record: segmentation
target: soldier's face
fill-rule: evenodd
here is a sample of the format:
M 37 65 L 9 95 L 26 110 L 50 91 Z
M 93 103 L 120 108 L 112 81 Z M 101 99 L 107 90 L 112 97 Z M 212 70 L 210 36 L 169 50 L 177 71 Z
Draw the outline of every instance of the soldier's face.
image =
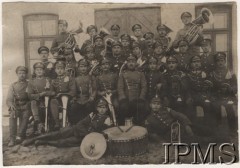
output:
M 123 47 L 128 47 L 130 44 L 131 43 L 127 40 L 122 40 L 121 42 Z
M 110 64 L 109 63 L 105 63 L 103 64 L 102 65 L 102 70 L 106 72 L 107 70 L 108 72 L 110 68 Z
M 94 44 L 96 44 L 94 45 L 99 47 L 103 45 L 103 40 L 99 38 L 97 39 L 96 39 Z
M 86 53 L 86 56 L 88 60 L 93 60 L 95 57 L 95 55 L 93 51 L 90 51 Z
M 183 45 L 179 46 L 179 52 L 183 53 L 187 52 L 188 48 L 188 46 L 186 45 Z
M 192 61 L 191 66 L 192 69 L 195 70 L 199 69 L 201 66 L 201 61 Z
M 59 33 L 63 32 L 66 32 L 67 28 L 68 27 L 64 24 L 60 24 L 58 25 Z
M 152 45 L 153 43 L 153 38 L 146 38 L 145 40 L 147 44 L 148 45 Z
M 17 74 L 19 80 L 21 81 L 25 80 L 27 75 L 25 71 L 18 71 Z
M 171 61 L 167 63 L 168 69 L 171 71 L 175 70 L 177 67 L 177 63 L 173 61 Z
M 142 34 L 142 30 L 140 29 L 135 29 L 134 32 L 134 34 L 136 37 L 140 37 Z
M 115 28 L 111 30 L 112 35 L 114 36 L 118 36 L 120 32 L 120 29 L 116 28 Z
M 136 60 L 128 60 L 127 65 L 128 69 L 133 70 L 135 69 L 136 65 Z
M 117 55 L 121 54 L 121 47 L 119 46 L 114 46 L 112 49 L 113 54 Z
M 187 25 L 192 22 L 192 17 L 188 17 L 190 16 L 186 17 L 182 17 L 182 23 L 185 25 Z
M 107 106 L 103 106 L 105 105 L 101 106 L 97 106 L 97 110 L 100 115 L 106 114 L 107 110 L 108 110 Z
M 41 51 L 41 53 L 39 54 L 42 60 L 47 60 L 49 55 L 49 52 L 45 51 Z
M 36 68 L 35 71 L 36 76 L 38 77 L 43 76 L 44 72 L 45 71 L 41 68 Z
M 134 49 L 133 47 L 133 55 L 137 56 L 141 55 L 141 51 L 139 47 L 135 47 Z
M 152 102 L 150 105 L 151 110 L 154 112 L 159 112 L 162 106 L 160 102 Z
M 55 72 L 56 72 L 58 76 L 60 76 L 64 75 L 65 72 L 65 68 L 61 66 L 57 66 L 55 70 Z
M 219 59 L 219 61 L 218 59 L 216 63 L 217 67 L 222 68 L 226 66 L 226 62 L 225 59 Z
M 157 62 L 150 62 L 149 65 L 149 69 L 153 71 L 157 69 Z
M 201 47 L 204 53 L 207 53 L 211 51 L 211 46 L 209 45 L 205 45 Z
M 67 54 L 69 55 L 65 55 L 65 57 L 67 61 L 71 61 L 73 58 L 73 54 Z
M 162 54 L 163 50 L 163 47 L 161 46 L 159 46 L 154 49 L 154 53 L 158 55 L 161 54 Z
M 89 35 L 92 37 L 97 34 L 97 31 L 95 29 L 92 29 L 89 31 Z
M 167 35 L 167 33 L 165 29 L 159 29 L 158 32 L 161 37 L 163 37 Z
M 79 65 L 78 69 L 80 73 L 84 73 L 83 74 L 87 73 L 88 67 L 85 65 Z

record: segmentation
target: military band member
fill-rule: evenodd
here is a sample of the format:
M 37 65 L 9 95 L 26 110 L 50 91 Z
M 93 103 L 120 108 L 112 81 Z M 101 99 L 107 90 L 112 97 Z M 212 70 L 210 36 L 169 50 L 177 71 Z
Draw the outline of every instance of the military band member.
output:
M 132 26 L 132 29 L 134 36 L 131 36 L 132 40 L 139 43 L 141 48 L 142 49 L 143 49 L 147 47 L 144 37 L 143 39 L 142 26 L 140 24 L 136 24 Z
M 143 48 L 143 55 L 146 56 L 151 56 L 153 55 L 154 47 L 154 34 L 152 32 L 148 32 L 144 34 L 143 37 L 145 40 L 146 46 L 147 47 Z
M 96 103 L 94 112 L 91 113 L 82 120 L 78 122 L 75 126 L 62 128 L 60 131 L 57 131 L 43 135 L 30 139 L 24 141 L 23 144 L 25 146 L 31 145 L 31 144 L 35 143 L 35 146 L 44 145 L 49 145 L 59 147 L 69 147 L 78 146 L 82 143 L 81 142 L 85 136 L 92 132 L 97 132 L 101 133 L 104 130 L 110 127 L 111 127 L 112 123 L 109 114 L 108 106 L 107 102 L 103 99 L 99 99 Z
M 153 55 L 158 59 L 158 70 L 160 70 L 160 72 L 164 72 L 166 69 L 166 61 L 167 57 L 164 50 L 164 46 L 163 43 L 162 43 L 158 41 L 154 43 L 154 51 Z
M 145 77 L 143 73 L 135 70 L 136 66 L 136 57 L 135 57 L 131 55 L 127 58 L 127 71 L 123 72 L 119 77 L 118 82 L 118 90 L 119 104 L 120 108 L 118 116 L 119 116 L 119 123 L 123 125 L 125 118 L 129 117 L 133 117 L 133 122 L 137 124 L 141 124 L 143 122 L 145 115 L 146 117 L 146 112 L 145 107 L 146 109 L 145 101 L 147 90 L 147 86 Z
M 126 34 L 122 34 L 124 35 L 121 35 L 120 40 L 121 38 L 122 50 L 122 54 L 126 59 L 128 56 L 132 51 L 131 52 L 132 48 L 132 41 L 130 35 Z
M 44 74 L 45 76 L 50 78 L 53 79 L 57 77 L 55 76 L 57 76 L 55 71 L 54 70 L 54 64 L 52 62 L 48 61 L 49 54 L 49 50 L 46 46 L 42 46 L 38 48 L 38 53 L 41 58 L 41 60 L 45 67 L 45 74 Z
M 44 64 L 42 62 L 38 62 L 33 65 L 33 66 L 36 77 L 33 79 L 29 81 L 28 88 L 28 95 L 30 99 L 31 103 L 31 108 L 34 120 L 34 133 L 35 135 L 40 134 L 44 132 L 45 109 L 46 108 L 44 102 L 45 95 L 46 96 L 50 97 L 54 95 L 56 95 L 55 94 L 50 87 L 51 87 L 51 79 L 48 78 L 44 76 L 44 72 L 45 68 Z
M 163 45 L 163 50 L 166 51 L 169 46 L 170 42 L 171 42 L 171 38 L 169 37 L 168 36 L 169 33 L 173 31 L 170 29 L 170 28 L 163 24 L 159 24 L 157 27 L 158 37 L 155 38 L 156 42 L 162 43 Z
M 116 41 L 119 41 L 120 39 L 119 35 L 120 33 L 120 26 L 116 24 L 112 25 L 110 29 L 111 31 L 111 37 L 109 37 Z
M 104 43 L 103 37 L 100 35 L 95 35 L 94 38 L 94 50 L 95 56 L 97 60 L 101 60 L 102 58 L 103 53 L 102 55 L 102 53 L 105 48 Z
M 79 74 L 78 75 L 75 79 L 76 85 L 76 92 L 77 90 L 76 96 L 73 100 L 73 104 L 71 105 L 71 109 L 69 113 L 69 120 L 71 124 L 75 124 L 79 121 L 85 117 L 91 112 L 93 105 L 93 101 L 95 100 L 96 96 L 96 81 L 94 76 L 89 75 L 89 70 L 88 72 L 89 66 L 89 62 L 85 59 L 81 59 L 83 60 L 79 60 L 78 65 L 78 70 Z
M 22 66 L 20 66 L 16 68 L 16 72 L 18 79 L 18 81 L 11 84 L 8 92 L 7 99 L 6 103 L 9 109 L 10 118 L 9 119 L 10 139 L 8 145 L 10 147 L 14 146 L 14 145 L 22 142 L 26 135 L 26 133 L 28 122 L 30 112 L 29 109 L 29 100 L 27 92 L 28 82 L 26 79 L 28 71 L 26 67 Z M 19 117 L 20 125 L 19 123 L 19 128 L 17 128 L 17 120 Z
M 76 77 L 77 71 L 76 69 L 77 65 L 76 58 L 75 60 L 74 54 L 72 49 L 65 49 L 63 54 L 64 54 L 65 61 L 66 65 L 65 72 L 67 76 L 72 77 Z
M 67 95 L 69 99 L 70 99 L 75 96 L 76 92 L 76 87 L 74 78 L 70 77 L 65 74 L 65 70 L 66 66 L 65 62 L 61 61 L 57 61 L 55 64 L 55 70 L 57 74 L 57 78 L 52 80 L 51 86 L 53 91 L 55 92 L 55 97 L 50 100 L 50 107 L 54 122 L 54 130 L 58 130 L 60 128 L 59 113 L 60 108 L 62 103 L 61 100 L 61 96 L 63 95 Z
M 181 20 L 184 25 L 184 27 L 178 31 L 172 45 L 173 45 L 174 48 L 177 48 L 178 46 L 179 41 L 183 39 L 186 39 L 186 36 L 188 36 L 188 31 L 190 30 L 194 23 L 192 23 L 192 14 L 188 12 L 183 12 L 181 15 Z M 198 33 L 199 38 L 198 36 L 197 40 L 192 44 L 189 44 L 189 53 L 194 54 L 194 55 L 199 54 L 200 50 L 200 44 L 203 38 L 202 32 L 200 30 Z M 188 42 L 190 42 L 189 40 Z
M 75 40 L 74 36 L 70 36 L 70 33 L 68 32 L 67 31 L 68 24 L 66 20 L 59 20 L 58 24 L 59 34 L 53 41 L 52 44 L 51 48 L 51 52 L 56 59 L 61 58 L 65 49 L 66 48 L 70 48 L 72 49 L 76 46 L 74 45 L 72 46 L 66 43 L 67 39 L 70 37 L 71 37 L 71 41 L 75 44 L 76 44 L 76 40 Z
M 211 51 L 211 39 L 209 39 L 205 38 L 201 43 L 201 47 L 203 51 L 203 53 L 201 55 L 201 61 L 203 70 L 207 72 L 211 72 L 214 68 L 214 57 L 212 52 Z
M 150 139 L 155 133 L 155 135 L 160 136 L 165 140 L 171 141 L 171 134 L 170 136 L 171 130 L 171 126 L 174 122 L 178 122 L 182 125 L 180 125 L 181 130 L 181 138 L 185 140 L 193 136 L 194 135 L 191 126 L 192 124 L 190 120 L 184 115 L 171 109 L 164 106 L 161 99 L 157 96 L 151 99 L 150 107 L 151 111 L 151 112 L 149 116 L 147 118 L 145 122 L 146 127 L 149 133 Z
M 162 75 L 158 70 L 158 59 L 156 57 L 152 56 L 148 61 L 148 69 L 149 69 L 145 75 L 147 83 L 148 90 L 147 92 L 147 96 L 148 100 L 149 100 L 155 96 L 155 95 L 159 93 L 161 88 L 162 82 Z
M 142 53 L 141 46 L 139 42 L 133 42 L 132 48 L 132 52 L 133 56 L 135 56 L 137 59 L 137 70 L 143 72 L 145 72 L 147 68 L 147 57 L 142 55 Z
M 185 106 L 187 87 L 187 82 L 185 73 L 182 72 L 177 69 L 178 64 L 178 60 L 177 59 L 174 55 L 167 58 L 167 70 L 164 74 L 163 72 L 163 80 L 162 88 L 160 94 L 162 98 L 163 96 L 164 103 L 166 106 L 171 108 L 174 110 L 178 110 L 179 112 L 186 113 L 185 110 Z
M 234 108 L 233 110 L 233 105 L 237 100 L 236 101 L 237 87 L 237 80 L 236 75 L 231 72 L 227 66 L 226 58 L 227 59 L 225 52 L 219 52 L 214 55 L 215 67 L 214 71 L 210 74 L 211 79 L 213 83 L 214 90 L 213 91 L 216 98 L 216 102 L 215 100 L 214 105 L 217 121 L 220 125 L 222 121 L 221 112 L 221 106 L 224 106 L 226 110 L 227 114 L 228 123 L 230 128 L 233 133 L 236 133 L 237 127 L 237 118 L 235 115 Z
M 90 38 L 84 41 L 84 42 L 81 47 L 81 49 L 75 49 L 75 52 L 79 52 L 83 57 L 85 54 L 85 50 L 86 46 L 91 45 L 93 45 L 93 39 L 95 35 L 97 35 L 98 30 L 96 26 L 95 25 L 91 25 L 89 26 L 88 26 L 86 31 Z

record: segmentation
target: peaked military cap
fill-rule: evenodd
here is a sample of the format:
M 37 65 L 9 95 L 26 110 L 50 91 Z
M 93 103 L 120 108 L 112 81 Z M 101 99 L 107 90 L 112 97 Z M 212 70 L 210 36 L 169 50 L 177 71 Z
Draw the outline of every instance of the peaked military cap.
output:
M 150 63 L 157 63 L 158 61 L 158 60 L 155 56 L 151 56 L 148 61 Z
M 156 102 L 162 103 L 161 102 L 161 101 L 160 97 L 156 94 L 151 100 L 151 103 Z
M 27 68 L 24 66 L 18 66 L 16 69 L 16 73 L 18 73 L 18 71 L 26 71 L 24 72 L 28 73 L 28 68 Z
M 172 32 L 172 30 L 164 24 L 160 24 L 157 26 L 157 30 L 164 29 L 165 30 L 167 34 L 171 32 Z
M 193 56 L 192 56 L 190 60 L 190 63 L 198 61 L 201 61 L 201 57 L 197 55 Z
M 222 59 L 226 60 L 226 54 L 223 52 L 216 52 L 218 53 L 214 54 L 215 61 L 221 60 Z
M 181 15 L 181 19 L 184 17 L 192 17 L 192 14 L 189 12 L 183 12 Z
M 100 98 L 97 102 L 97 107 L 105 106 L 105 108 L 108 104 L 106 100 L 102 98 Z
M 65 68 L 66 66 L 65 62 L 63 61 L 57 61 L 55 64 L 55 68 L 60 67 Z
M 170 56 L 166 59 L 167 64 L 169 62 L 178 62 L 178 60 L 176 56 L 174 55 L 172 55 Z
M 121 37 L 121 40 L 126 40 L 131 41 L 131 39 L 130 35 L 126 34 L 122 34 L 124 35 L 121 35 L 120 39 Z
M 122 45 L 120 41 L 113 41 L 112 43 L 112 47 L 117 46 L 123 47 L 122 46 Z
M 91 25 L 87 27 L 87 31 L 88 35 L 89 33 L 92 29 L 95 29 L 97 33 L 97 27 L 95 25 Z
M 38 54 L 39 54 L 43 51 L 47 51 L 49 54 L 49 48 L 45 46 L 42 46 L 38 48 Z
M 68 22 L 65 20 L 60 20 L 59 19 L 58 24 L 62 24 L 68 26 Z
M 154 33 L 150 32 L 148 32 L 144 34 L 143 37 L 143 38 L 147 39 L 150 38 L 154 38 Z
M 78 66 L 83 65 L 88 66 L 89 64 L 89 62 L 85 59 L 80 59 L 78 62 Z
M 178 47 L 184 46 L 187 45 L 188 46 L 189 45 L 188 41 L 187 41 L 184 39 L 180 40 L 178 43 Z
M 116 24 L 115 24 L 111 26 L 111 30 L 114 29 L 120 29 L 120 26 Z
M 45 67 L 45 66 L 42 62 L 38 62 L 34 64 L 33 67 L 34 69 L 39 68 L 40 68 L 44 69 Z
M 137 29 L 142 29 L 142 26 L 140 24 L 136 24 L 132 26 L 132 31 L 135 31 Z
M 132 48 L 136 48 L 136 47 L 140 48 L 141 47 L 139 42 L 134 41 L 132 45 Z
M 137 60 L 137 58 L 131 54 L 127 57 L 127 61 L 133 60 Z

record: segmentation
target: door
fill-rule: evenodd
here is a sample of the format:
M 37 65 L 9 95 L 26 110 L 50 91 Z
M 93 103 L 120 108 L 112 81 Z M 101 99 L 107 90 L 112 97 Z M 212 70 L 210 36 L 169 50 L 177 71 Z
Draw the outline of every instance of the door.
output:
M 153 32 L 155 34 L 157 33 L 156 28 L 157 25 L 161 23 L 160 8 L 161 7 L 147 7 L 143 8 L 137 8 L 107 9 L 99 9 L 95 10 L 95 23 L 98 28 L 102 27 L 102 26 L 109 30 L 110 32 L 110 28 L 112 24 L 117 24 L 121 27 L 120 34 L 122 34 L 126 33 L 132 35 L 133 33 L 131 29 L 134 24 L 140 24 L 142 27 L 143 34 L 149 31 Z

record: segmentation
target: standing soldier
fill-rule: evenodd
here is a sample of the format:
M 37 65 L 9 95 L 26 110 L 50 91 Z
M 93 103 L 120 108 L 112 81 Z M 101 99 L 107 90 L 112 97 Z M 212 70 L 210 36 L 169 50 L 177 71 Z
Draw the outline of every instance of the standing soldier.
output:
M 116 24 L 112 25 L 110 29 L 111 29 L 111 37 L 109 37 L 116 41 L 119 41 L 120 39 L 119 35 L 120 31 L 120 26 Z
M 54 39 L 52 43 L 51 52 L 56 59 L 62 59 L 64 50 L 67 48 L 69 48 L 73 49 L 75 47 L 76 41 L 73 35 L 68 32 L 67 31 L 68 24 L 66 20 L 59 20 L 58 25 L 59 31 L 59 35 Z
M 157 58 L 152 56 L 148 61 L 148 66 L 149 70 L 145 75 L 147 83 L 148 90 L 147 95 L 148 100 L 149 100 L 155 96 L 156 94 L 160 94 L 158 92 L 160 91 L 162 83 L 162 75 L 158 70 L 158 60 Z
M 93 106 L 93 102 L 96 96 L 96 82 L 95 77 L 92 76 L 88 74 L 89 62 L 85 59 L 80 59 L 78 63 L 78 71 L 79 73 L 75 80 L 76 82 L 77 93 L 75 99 L 74 97 L 73 102 L 69 115 L 69 120 L 71 124 L 75 124 L 82 119 L 88 115 L 91 111 Z
M 52 79 L 56 78 L 56 75 L 57 77 L 55 70 L 54 72 L 54 67 L 52 62 L 48 61 L 49 51 L 49 49 L 45 46 L 41 46 L 40 48 L 39 46 L 38 53 L 40 55 L 42 63 L 44 64 L 45 68 L 45 77 L 48 77 Z
M 237 118 L 234 111 L 233 106 L 236 102 L 237 86 L 237 79 L 235 75 L 228 68 L 226 64 L 226 54 L 223 52 L 219 52 L 214 55 L 215 67 L 214 71 L 210 74 L 211 79 L 213 82 L 214 93 L 216 100 L 214 103 L 214 110 L 216 114 L 216 118 L 219 125 L 222 122 L 221 117 L 221 106 L 224 106 L 226 110 L 227 114 L 228 123 L 231 130 L 230 131 L 235 135 L 236 135 L 237 127 Z
M 66 65 L 65 71 L 67 76 L 72 77 L 76 77 L 76 71 L 77 73 L 76 69 L 77 63 L 73 53 L 73 50 L 71 49 L 65 49 L 64 54 L 65 61 Z
M 178 61 L 176 57 L 175 56 L 171 56 L 167 58 L 167 70 L 164 74 L 163 72 L 163 82 L 161 92 L 161 98 L 162 96 L 165 104 L 165 105 L 173 109 L 173 110 L 177 110 L 180 112 L 185 113 L 185 106 L 187 87 L 187 83 L 186 76 L 183 72 L 178 70 L 177 68 L 178 64 Z
M 204 71 L 209 72 L 213 71 L 214 67 L 214 57 L 212 52 L 211 51 L 211 39 L 209 39 L 205 38 L 201 43 L 201 47 L 203 51 L 203 53 L 201 55 L 201 59 L 202 67 Z
M 9 118 L 10 138 L 8 145 L 10 147 L 14 146 L 16 143 L 18 144 L 22 142 L 26 135 L 27 125 L 28 125 L 29 113 L 29 101 L 27 93 L 27 89 L 28 83 L 26 79 L 28 70 L 27 69 L 27 68 L 23 66 L 20 66 L 16 68 L 16 72 L 18 77 L 18 81 L 13 83 L 10 87 L 8 92 L 7 101 L 7 105 L 9 109 L 10 118 Z M 17 129 L 17 121 L 18 117 L 19 118 L 20 124 L 19 123 L 19 128 Z M 18 134 L 17 131 L 17 130 L 18 130 Z
M 155 38 L 156 42 L 163 44 L 163 49 L 165 52 L 168 48 L 171 41 L 171 38 L 169 37 L 168 36 L 169 33 L 173 31 L 170 29 L 170 28 L 163 24 L 159 24 L 157 27 L 158 37 Z
M 63 95 L 67 95 L 69 99 L 70 99 L 75 96 L 76 92 L 76 87 L 74 78 L 67 76 L 65 73 L 66 64 L 62 61 L 57 61 L 55 64 L 55 70 L 57 74 L 57 78 L 52 80 L 52 91 L 56 92 L 55 93 L 55 97 L 50 100 L 50 107 L 51 111 L 54 121 L 55 125 L 54 126 L 54 130 L 58 130 L 60 128 L 59 113 L 59 109 L 60 105 L 64 102 L 61 102 L 61 96 Z
M 102 53 L 105 49 L 104 40 L 103 42 L 103 37 L 100 35 L 95 35 L 94 38 L 94 51 L 96 59 L 100 61 L 102 58 Z
M 166 53 L 165 53 L 163 44 L 159 42 L 156 42 L 154 45 L 154 51 L 153 55 L 158 59 L 158 67 L 157 67 L 160 72 L 164 72 L 166 69 L 166 60 L 167 58 Z
M 126 117 L 133 117 L 133 122 L 137 124 L 142 124 L 143 121 L 146 116 L 146 112 L 145 107 L 146 107 L 145 100 L 147 90 L 147 86 L 145 77 L 143 73 L 135 70 L 136 66 L 136 59 L 134 56 L 130 55 L 127 59 L 127 68 L 128 70 L 121 74 L 120 75 L 118 81 L 118 90 L 119 104 L 120 108 L 118 116 L 119 116 L 119 123 L 124 125 L 124 121 Z
M 44 72 L 45 68 L 44 64 L 42 62 L 38 62 L 33 65 L 35 75 L 37 77 L 29 81 L 28 88 L 28 94 L 31 101 L 31 109 L 33 114 L 34 122 L 34 134 L 40 134 L 44 132 L 44 125 L 45 115 L 44 115 L 46 106 L 45 108 L 44 100 L 45 96 L 49 96 L 48 97 L 55 95 L 55 94 L 50 87 L 50 79 L 44 76 Z
M 136 24 L 132 26 L 132 30 L 134 34 L 134 36 L 131 36 L 132 40 L 138 42 L 140 44 L 141 50 L 147 47 L 146 46 L 146 45 L 144 37 L 143 39 L 142 26 L 140 24 Z
M 140 43 L 136 42 L 133 42 L 132 51 L 133 57 L 134 55 L 137 59 L 137 70 L 143 72 L 145 72 L 147 68 L 147 57 L 143 56 L 142 53 L 142 52 L 141 48 Z
M 154 47 L 153 49 L 154 45 L 154 34 L 152 32 L 148 32 L 146 33 L 145 33 L 143 37 L 144 37 L 146 45 L 145 49 L 144 47 L 143 50 L 143 55 L 146 56 L 151 56 L 153 55 Z
M 122 54 L 126 59 L 131 52 L 132 48 L 132 43 L 130 35 L 126 34 L 122 34 L 120 38 L 121 38 L 122 50 Z

